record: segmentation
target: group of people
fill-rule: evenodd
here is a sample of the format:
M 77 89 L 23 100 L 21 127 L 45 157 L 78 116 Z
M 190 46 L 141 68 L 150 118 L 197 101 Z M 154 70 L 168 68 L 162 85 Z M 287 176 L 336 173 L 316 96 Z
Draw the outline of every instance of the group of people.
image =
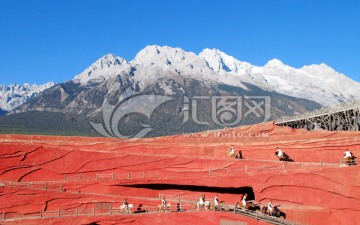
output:
M 349 150 L 347 148 L 344 154 L 344 158 L 347 165 L 355 165 L 355 158 L 356 158 L 352 152 Z M 289 156 L 278 147 L 276 147 L 276 151 L 275 154 L 280 161 L 292 161 Z M 240 149 L 235 155 L 235 149 L 233 145 L 232 144 L 230 149 L 229 156 L 229 157 L 233 158 L 234 157 L 237 159 L 243 159 L 242 152 Z
M 273 216 L 274 214 L 274 210 L 275 208 L 272 203 L 272 200 L 270 200 L 267 205 L 267 209 L 265 213 L 268 215 L 269 215 Z M 247 208 L 248 208 L 248 195 L 246 192 L 243 196 L 241 201 L 242 207 Z
M 212 202 L 213 204 L 209 201 L 205 201 L 205 195 L 203 194 L 200 198 L 196 205 L 197 210 L 198 210 L 203 207 L 205 208 L 203 209 L 210 209 L 211 205 L 213 210 L 219 209 L 221 208 L 221 204 L 224 204 L 224 201 L 219 202 L 218 194 L 215 194 L 215 195 Z M 120 205 L 120 211 L 126 210 L 125 211 L 130 214 L 131 213 L 130 209 L 134 206 L 133 205 L 128 203 L 127 198 L 125 198 L 121 207 Z M 159 205 L 159 210 L 164 210 L 164 211 L 169 209 L 169 207 L 165 198 L 164 196 L 161 201 L 161 205 Z M 272 201 L 270 200 L 267 205 L 267 209 L 266 214 L 271 215 L 273 215 L 275 207 L 272 205 Z M 248 199 L 248 194 L 245 193 L 242 197 L 241 201 L 242 207 L 247 208 L 248 204 L 249 204 Z M 142 210 L 142 204 L 140 204 L 135 212 L 144 212 L 147 210 Z M 181 211 L 181 206 L 178 202 L 177 207 L 177 211 Z
M 128 203 L 127 198 L 125 198 L 122 205 L 120 207 L 120 212 L 124 211 L 130 214 L 131 213 L 130 209 L 133 208 L 133 205 Z M 165 197 L 163 197 L 159 206 L 158 204 L 158 209 L 163 211 L 168 210 L 171 205 L 171 203 L 167 203 Z M 147 210 L 142 210 L 142 204 L 139 204 L 139 205 L 134 213 L 138 212 L 144 212 Z M 176 209 L 177 211 L 181 211 L 181 207 L 180 203 L 177 203 L 176 205 Z
M 354 159 L 356 158 L 352 152 L 349 150 L 347 148 L 344 154 L 344 157 L 346 164 L 350 165 L 354 165 L 355 163 Z M 204 209 L 209 209 L 210 207 L 211 202 L 205 200 L 205 195 L 202 195 L 196 205 L 196 208 L 199 209 L 202 207 L 206 208 Z M 277 151 L 276 150 L 275 154 L 281 162 L 282 161 L 289 159 L 287 155 L 278 147 L 276 147 Z M 130 208 L 134 207 L 132 206 L 134 205 L 128 203 L 126 198 L 125 198 L 122 206 L 120 206 L 120 211 L 124 210 L 129 213 L 130 213 Z M 235 156 L 235 150 L 233 145 L 231 145 L 231 148 L 229 154 L 230 157 L 234 157 L 238 159 L 242 159 L 242 153 L 240 150 Z M 274 205 L 273 207 L 272 202 L 271 199 L 268 203 L 267 208 L 267 212 L 265 212 L 269 215 L 273 215 L 274 211 Z M 169 207 L 166 201 L 165 196 L 161 201 L 161 205 L 159 205 L 159 209 L 166 211 Z M 248 198 L 248 194 L 244 194 L 242 198 L 241 203 L 244 208 L 247 208 L 248 203 L 247 198 Z M 216 210 L 219 206 L 220 202 L 218 198 L 218 195 L 216 194 L 213 199 L 213 206 Z M 178 208 L 180 208 L 180 204 L 178 204 Z
M 206 201 L 205 199 L 205 195 L 203 194 L 200 198 L 198 203 L 197 201 L 196 207 L 198 210 L 203 207 L 205 208 L 203 209 L 210 209 L 211 205 L 211 202 L 210 201 Z M 213 205 L 212 205 L 214 210 L 217 209 L 219 209 L 220 205 L 223 201 L 221 202 L 219 201 L 218 194 L 216 194 L 213 199 Z

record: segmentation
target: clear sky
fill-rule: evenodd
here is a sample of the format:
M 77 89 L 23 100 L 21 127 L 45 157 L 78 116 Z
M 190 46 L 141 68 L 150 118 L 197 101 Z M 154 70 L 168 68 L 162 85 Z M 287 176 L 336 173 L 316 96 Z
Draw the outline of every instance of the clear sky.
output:
M 104 1 L 94 0 L 0 0 L 0 84 L 25 83 L 43 84 L 49 81 L 62 82 L 71 79 L 105 54 L 112 53 L 131 61 L 137 53 L 147 45 L 165 45 L 181 48 L 198 54 L 203 48 L 216 48 L 240 60 L 259 66 L 274 58 L 279 59 L 288 65 L 298 68 L 306 65 L 324 63 L 355 80 L 360 82 L 360 1 L 356 0 L 234 0 L 213 1 L 209 0 L 162 0 L 108 0 Z

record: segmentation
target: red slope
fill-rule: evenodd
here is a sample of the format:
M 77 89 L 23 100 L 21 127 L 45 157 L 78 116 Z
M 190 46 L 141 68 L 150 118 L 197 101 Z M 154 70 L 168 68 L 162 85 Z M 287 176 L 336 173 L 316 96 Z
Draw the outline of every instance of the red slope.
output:
M 210 192 L 205 192 L 208 198 L 214 196 L 216 190 L 221 190 L 220 198 L 231 205 L 240 200 L 240 193 L 228 193 L 223 189 L 211 189 L 211 187 L 227 188 L 252 187 L 256 201 L 265 204 L 271 198 L 275 204 L 279 204 L 282 211 L 286 212 L 289 220 L 309 224 L 360 224 L 358 216 L 360 209 L 360 182 L 358 166 L 348 167 L 338 167 L 345 148 L 349 148 L 356 155 L 360 154 L 359 132 L 336 132 L 295 130 L 290 128 L 273 126 L 273 122 L 251 126 L 194 134 L 138 140 L 134 142 L 115 139 L 102 138 L 0 135 L 0 181 L 58 181 L 47 185 L 60 191 L 60 185 L 66 192 L 11 188 L 3 188 L 0 198 L 0 212 L 14 212 L 19 214 L 39 212 L 41 210 L 71 209 L 85 207 L 96 207 L 96 202 L 110 202 L 115 207 L 119 207 L 124 196 L 133 197 L 132 202 L 156 206 L 159 200 L 146 200 L 158 197 L 160 192 L 175 196 L 180 193 L 182 200 L 194 201 L 209 187 Z M 177 190 L 175 186 L 169 186 L 172 190 L 161 190 L 123 186 L 123 184 L 155 184 L 188 185 Z M 309 163 L 280 163 L 275 161 L 274 150 L 278 146 L 296 161 Z M 242 150 L 245 160 L 228 159 L 227 153 L 232 143 L 236 150 Z M 136 217 L 135 224 L 143 224 L 138 216 L 127 217 L 123 215 L 118 220 L 122 221 Z M 193 222 L 202 221 L 202 215 L 194 213 L 189 216 Z M 141 215 L 148 220 L 155 221 L 158 215 Z M 99 217 L 91 217 L 84 220 L 90 221 Z M 145 197 L 137 201 L 135 197 Z M 188 224 L 178 221 L 177 224 Z M 37 184 L 44 187 L 45 183 Z M 193 186 L 206 187 L 201 189 Z M 170 221 L 174 219 L 169 215 Z

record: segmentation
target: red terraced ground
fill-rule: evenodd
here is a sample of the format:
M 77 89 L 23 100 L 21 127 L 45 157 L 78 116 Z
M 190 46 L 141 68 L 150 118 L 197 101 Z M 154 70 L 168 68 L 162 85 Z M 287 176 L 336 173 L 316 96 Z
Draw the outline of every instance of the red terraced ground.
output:
M 235 224 L 230 221 L 241 221 L 250 224 L 265 224 L 259 221 L 239 215 L 209 211 L 193 212 L 195 201 L 204 193 L 209 201 L 217 192 L 220 199 L 231 205 L 241 200 L 241 194 L 249 193 L 260 206 L 266 205 L 270 198 L 286 214 L 289 221 L 305 224 L 360 224 L 360 173 L 358 165 L 349 167 L 339 164 L 346 147 L 356 155 L 360 155 L 360 132 L 337 132 L 297 130 L 286 127 L 279 127 L 270 122 L 249 126 L 201 133 L 143 139 L 133 141 L 105 138 L 10 135 L 0 135 L 0 182 L 2 183 L 0 201 L 0 213 L 4 213 L 7 223 L 30 224 L 56 224 L 71 223 L 75 224 L 97 222 L 101 224 L 125 223 L 140 224 L 183 224 L 196 223 L 218 224 L 222 223 Z M 160 202 L 159 195 L 165 195 L 174 205 L 179 199 L 187 211 L 183 213 L 158 213 L 130 215 L 118 213 L 118 209 L 125 197 L 136 206 L 140 203 L 150 209 L 155 209 Z M 65 216 L 57 219 L 35 218 L 24 220 L 24 217 L 38 217 L 40 212 L 71 211 L 73 215 L 76 208 L 80 210 L 96 211 L 95 215 Z M 274 155 L 275 147 L 279 147 L 296 162 L 278 162 Z M 236 150 L 242 150 L 244 160 L 238 160 L 227 157 L 230 145 L 234 145 Z M 110 215 L 109 206 L 116 210 Z M 10 218 L 21 218 L 11 222 Z

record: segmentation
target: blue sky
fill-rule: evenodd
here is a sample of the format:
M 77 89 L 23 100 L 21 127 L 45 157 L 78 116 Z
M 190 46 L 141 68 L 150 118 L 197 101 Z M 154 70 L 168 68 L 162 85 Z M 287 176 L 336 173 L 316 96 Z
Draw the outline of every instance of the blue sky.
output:
M 205 1 L 187 0 L 178 1 L 164 0 L 145 1 L 133 0 L 129 1 L 71 0 L 0 0 L 0 84 L 22 83 L 26 82 L 40 84 L 50 81 L 61 82 L 71 79 L 105 54 L 112 53 L 131 61 L 139 51 L 148 45 L 167 45 L 198 53 L 205 48 L 216 48 L 242 61 L 261 66 L 271 59 L 277 58 L 289 65 L 297 68 L 306 65 L 324 63 L 355 80 L 360 82 L 360 1 L 310 0 L 263 0 Z

